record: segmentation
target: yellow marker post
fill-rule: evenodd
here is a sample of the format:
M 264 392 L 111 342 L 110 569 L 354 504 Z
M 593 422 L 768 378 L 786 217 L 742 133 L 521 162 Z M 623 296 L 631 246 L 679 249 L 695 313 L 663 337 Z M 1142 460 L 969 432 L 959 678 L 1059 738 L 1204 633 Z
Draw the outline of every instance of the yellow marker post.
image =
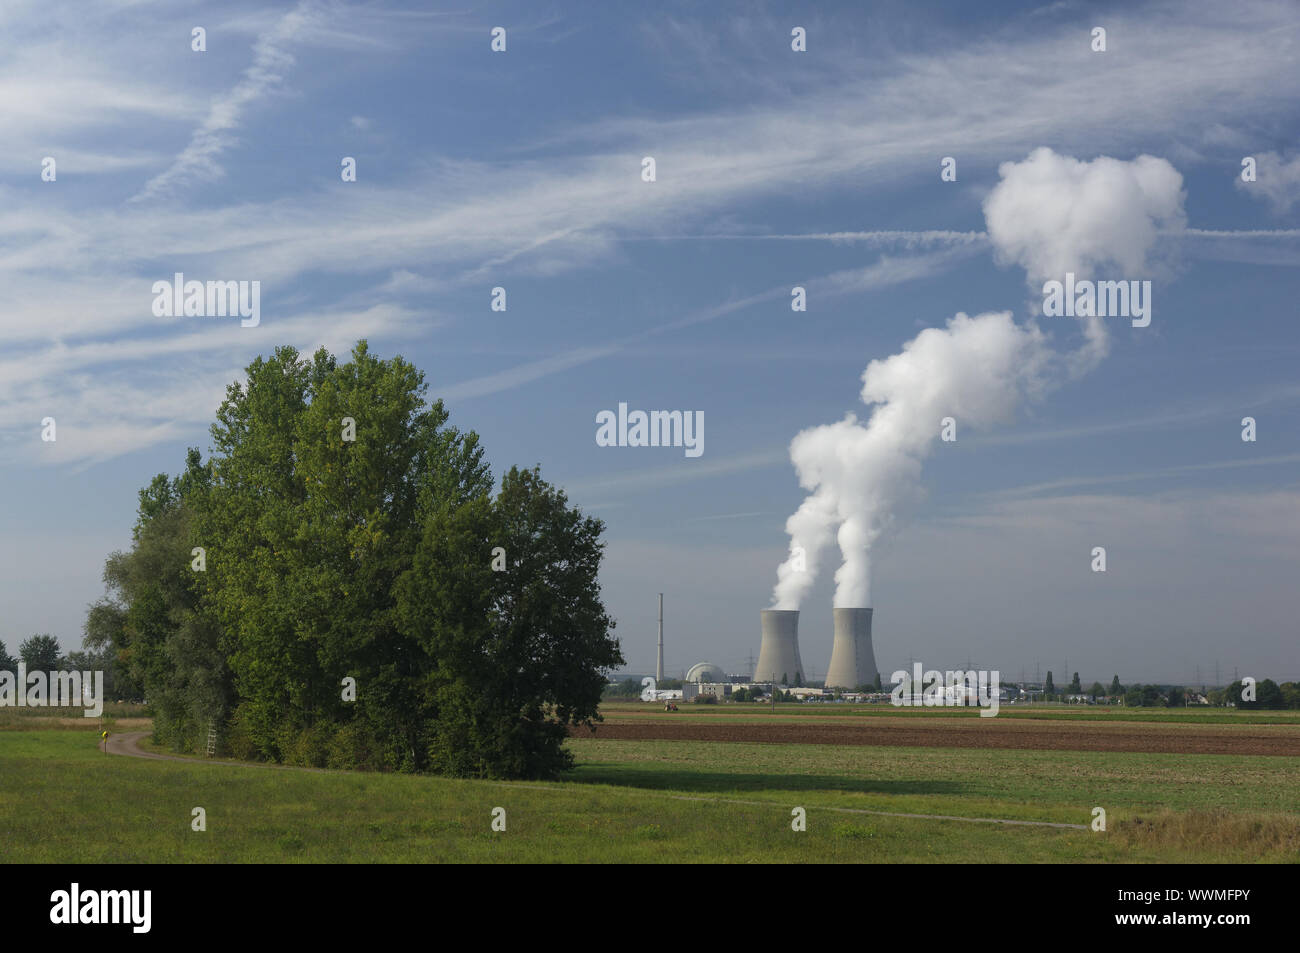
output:
M 104 730 L 101 734 L 101 738 L 103 742 L 103 750 L 106 755 L 106 741 L 109 734 L 109 730 Z

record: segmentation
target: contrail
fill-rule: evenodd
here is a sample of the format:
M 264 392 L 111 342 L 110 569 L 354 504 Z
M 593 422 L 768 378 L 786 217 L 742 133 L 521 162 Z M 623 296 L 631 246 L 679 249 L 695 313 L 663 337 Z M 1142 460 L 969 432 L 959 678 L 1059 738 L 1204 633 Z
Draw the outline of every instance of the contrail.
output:
M 760 233 L 729 233 L 683 234 L 651 236 L 623 236 L 622 241 L 710 241 L 735 240 L 766 241 L 828 241 L 834 243 L 865 243 L 879 245 L 900 244 L 906 247 L 940 244 L 981 244 L 988 240 L 987 233 L 978 231 L 927 230 L 914 231 L 903 230 L 874 230 L 870 231 L 856 231 L 764 234 Z

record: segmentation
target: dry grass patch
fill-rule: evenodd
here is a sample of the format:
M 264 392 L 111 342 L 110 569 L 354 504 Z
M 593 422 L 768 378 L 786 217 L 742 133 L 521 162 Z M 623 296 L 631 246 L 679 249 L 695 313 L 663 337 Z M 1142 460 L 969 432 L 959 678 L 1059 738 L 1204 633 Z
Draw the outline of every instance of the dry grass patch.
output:
M 1237 815 L 1206 811 L 1191 811 L 1179 813 L 1164 812 L 1118 821 L 1112 825 L 1111 835 L 1132 848 L 1176 847 L 1215 854 L 1225 861 L 1300 862 L 1300 816 L 1281 813 Z

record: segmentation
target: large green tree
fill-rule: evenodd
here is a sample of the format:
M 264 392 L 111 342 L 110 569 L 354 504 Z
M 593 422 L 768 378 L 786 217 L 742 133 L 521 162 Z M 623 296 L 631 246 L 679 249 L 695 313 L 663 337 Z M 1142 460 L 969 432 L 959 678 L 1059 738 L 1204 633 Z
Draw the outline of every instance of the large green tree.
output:
M 569 726 L 592 721 L 608 669 L 623 662 L 599 597 L 600 521 L 586 519 L 535 471 L 510 471 L 497 494 L 477 436 L 451 427 L 442 402 L 426 403 L 423 374 L 402 359 L 379 360 L 362 340 L 344 364 L 322 349 L 308 359 L 285 347 L 247 367 L 247 380 L 230 385 L 212 428 L 213 455 L 205 462 L 192 450 L 184 474 L 173 480 L 161 475 L 142 491 L 133 549 L 110 557 L 104 574 L 110 593 L 87 617 L 87 646 L 112 646 L 125 678 L 141 686 L 157 712 L 156 730 L 179 747 L 195 748 L 211 723 L 233 754 L 297 763 L 517 777 L 551 776 L 571 763 L 561 746 Z
M 231 384 L 213 427 L 213 482 L 194 537 L 209 553 L 204 603 L 220 628 L 239 694 L 238 726 L 258 752 L 271 758 L 318 763 L 326 756 L 325 744 L 341 724 L 352 725 L 348 735 L 386 768 L 424 768 L 422 726 L 427 718 L 418 688 L 427 663 L 414 640 L 396 625 L 394 583 L 410 566 L 427 519 L 490 491 L 491 481 L 477 437 L 446 425 L 448 414 L 440 401 L 425 405 L 423 374 L 400 358 L 379 361 L 362 341 L 343 365 L 322 349 L 309 362 L 287 347 L 249 366 L 247 384 Z M 355 680 L 356 700 L 343 697 L 343 679 Z
M 471 776 L 550 777 L 571 766 L 571 756 L 562 745 L 570 725 L 590 725 L 596 717 L 606 670 L 624 661 L 611 632 L 613 625 L 601 603 L 597 578 L 603 547 L 599 538 L 604 525 L 568 506 L 565 495 L 543 481 L 538 470 L 510 469 L 496 498 L 481 496 L 456 508 L 444 507 L 428 525 L 411 571 L 402 580 L 399 590 L 403 628 L 417 637 L 434 664 L 425 683 L 433 710 L 428 749 L 432 767 L 443 772 Z

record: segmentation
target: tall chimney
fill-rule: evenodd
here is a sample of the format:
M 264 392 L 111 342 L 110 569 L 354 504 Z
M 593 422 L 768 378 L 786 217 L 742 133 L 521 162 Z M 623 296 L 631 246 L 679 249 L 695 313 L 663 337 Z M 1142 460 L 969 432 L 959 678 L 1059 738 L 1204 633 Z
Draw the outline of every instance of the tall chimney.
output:
M 827 688 L 855 689 L 859 686 L 874 684 L 878 674 L 872 643 L 872 626 L 873 608 L 833 608 L 834 635 L 832 654 L 825 684 Z
M 799 612 L 795 610 L 769 610 L 760 611 L 761 635 L 760 653 L 754 676 L 754 681 L 780 683 L 784 681 L 797 681 L 803 676 L 803 669 L 799 653 L 797 632 Z
M 656 677 L 656 683 L 662 682 L 664 678 L 663 605 L 663 594 L 659 593 L 659 600 L 658 629 L 658 643 Z

